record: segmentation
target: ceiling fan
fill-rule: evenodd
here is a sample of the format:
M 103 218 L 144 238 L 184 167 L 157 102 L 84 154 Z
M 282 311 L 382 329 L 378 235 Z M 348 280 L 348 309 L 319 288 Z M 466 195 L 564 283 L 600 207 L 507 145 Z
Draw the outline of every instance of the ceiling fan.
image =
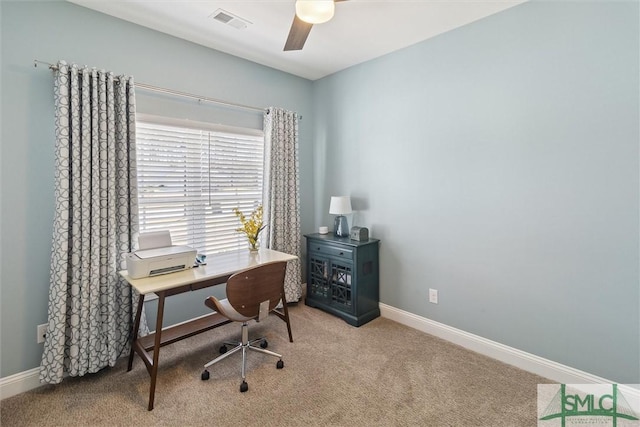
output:
M 286 42 L 283 51 L 299 50 L 302 49 L 313 25 L 323 23 L 328 21 L 334 16 L 335 3 L 347 0 L 297 0 L 295 5 L 296 9 L 296 13 Z

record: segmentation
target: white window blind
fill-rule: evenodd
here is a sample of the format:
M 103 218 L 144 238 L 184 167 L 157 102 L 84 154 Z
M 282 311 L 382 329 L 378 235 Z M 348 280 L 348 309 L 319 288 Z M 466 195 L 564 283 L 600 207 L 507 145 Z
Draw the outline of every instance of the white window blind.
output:
M 264 139 L 261 132 L 250 129 L 217 130 L 213 127 L 188 121 L 152 119 L 146 117 L 136 123 L 137 141 L 137 159 L 139 195 L 140 233 L 170 229 L 173 244 L 193 246 L 201 253 L 210 254 L 247 247 L 247 239 L 236 230 L 240 225 L 232 209 L 237 207 L 246 214 L 250 214 L 262 201 Z

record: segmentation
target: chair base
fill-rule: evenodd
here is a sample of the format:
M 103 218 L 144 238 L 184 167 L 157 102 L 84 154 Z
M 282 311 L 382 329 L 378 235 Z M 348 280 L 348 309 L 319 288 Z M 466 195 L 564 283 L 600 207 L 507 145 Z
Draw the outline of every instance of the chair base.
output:
M 246 368 L 247 354 L 249 350 L 269 355 L 279 359 L 276 365 L 277 369 L 281 369 L 285 366 L 282 360 L 282 355 L 265 349 L 268 344 L 264 338 L 260 338 L 249 341 L 248 338 L 248 322 L 243 322 L 241 330 L 242 332 L 242 341 L 238 343 L 227 343 L 221 348 L 222 354 L 213 360 L 204 365 L 204 370 L 201 375 L 202 380 L 209 380 L 209 373 L 207 368 L 221 361 L 237 352 L 242 351 L 242 362 L 241 369 L 242 383 L 239 391 L 244 392 L 248 390 L 248 385 L 246 381 Z M 232 350 L 224 351 L 222 349 L 226 348 L 226 344 L 230 344 L 236 346 L 231 349 Z M 260 347 L 253 345 L 259 342 L 262 342 Z

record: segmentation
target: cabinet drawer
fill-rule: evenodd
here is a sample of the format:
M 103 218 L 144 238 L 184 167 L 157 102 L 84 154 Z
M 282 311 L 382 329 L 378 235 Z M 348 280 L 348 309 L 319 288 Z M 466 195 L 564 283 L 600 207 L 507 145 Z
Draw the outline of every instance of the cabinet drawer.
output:
M 309 249 L 311 253 L 328 256 L 338 257 L 351 260 L 353 253 L 352 249 L 335 247 L 330 245 L 319 244 L 312 242 Z

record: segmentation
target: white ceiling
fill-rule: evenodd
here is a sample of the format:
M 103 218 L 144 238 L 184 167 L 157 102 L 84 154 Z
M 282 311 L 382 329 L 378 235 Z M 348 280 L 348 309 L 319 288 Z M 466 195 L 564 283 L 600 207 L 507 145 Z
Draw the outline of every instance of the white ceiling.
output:
M 336 4 L 336 14 L 330 22 L 313 26 L 303 50 L 284 52 L 283 48 L 294 16 L 294 0 L 246 0 L 226 1 L 204 0 L 67 0 L 73 3 L 221 51 L 312 80 L 318 79 L 338 71 L 408 46 L 519 4 L 527 0 L 412 0 L 350 0 Z M 212 15 L 218 8 L 251 22 L 245 29 L 237 29 L 213 19 Z

